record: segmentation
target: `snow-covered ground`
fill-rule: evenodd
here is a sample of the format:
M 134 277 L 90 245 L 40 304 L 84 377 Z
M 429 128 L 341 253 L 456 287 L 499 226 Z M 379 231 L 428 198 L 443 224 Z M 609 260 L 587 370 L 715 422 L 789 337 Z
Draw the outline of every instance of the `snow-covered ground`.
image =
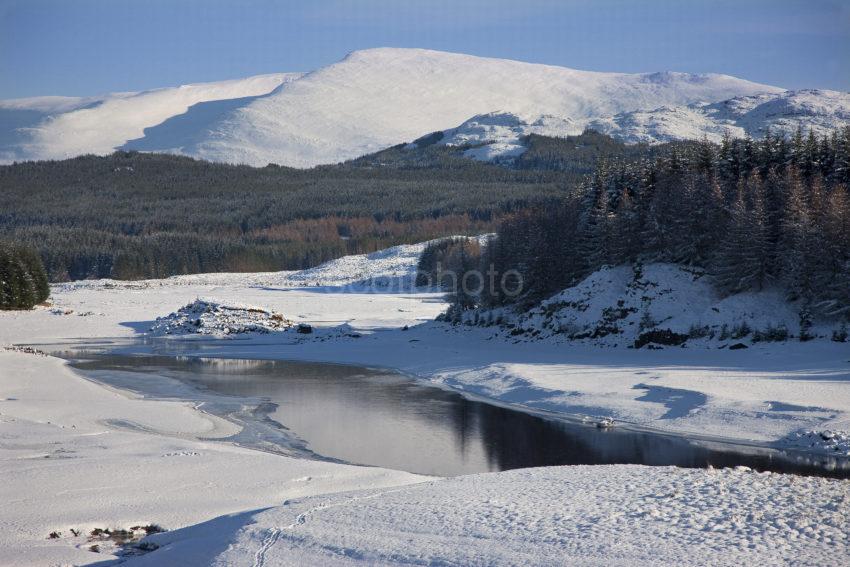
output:
M 735 471 L 691 471 L 625 466 L 542 469 L 435 481 L 400 472 L 316 462 L 257 452 L 215 440 L 232 434 L 234 425 L 183 403 L 142 399 L 84 380 L 54 358 L 7 350 L 0 353 L 0 463 L 2 469 L 0 563 L 17 565 L 94 562 L 105 557 L 92 553 L 88 534 L 94 529 L 158 524 L 172 531 L 151 538 L 164 548 L 133 561 L 150 564 L 333 564 L 366 563 L 559 564 L 571 560 L 592 564 L 738 564 L 749 559 L 770 563 L 845 564 L 848 556 L 849 483 Z M 156 320 L 202 297 L 219 303 L 253 306 L 314 327 L 314 333 L 300 336 L 292 329 L 258 335 L 250 341 L 223 338 L 204 355 L 316 360 L 390 366 L 456 389 L 539 410 L 595 415 L 663 430 L 752 441 L 809 443 L 823 437 L 800 435 L 809 430 L 850 431 L 850 355 L 847 345 L 826 340 L 757 344 L 742 350 L 707 348 L 624 349 L 564 341 L 560 335 L 532 341 L 490 327 L 452 326 L 432 321 L 446 307 L 438 294 L 412 292 L 391 283 L 410 280 L 420 246 L 335 261 L 304 273 L 199 275 L 144 282 L 84 282 L 54 286 L 52 307 L 25 312 L 0 312 L 0 344 L 47 342 L 72 338 L 132 337 L 149 330 Z M 191 335 L 164 340 L 193 340 Z
M 0 501 L 4 502 L 0 510 L 0 564 L 21 566 L 93 563 L 108 558 L 111 547 L 100 540 L 88 541 L 93 529 L 121 529 L 156 524 L 170 529 L 202 522 L 217 516 L 279 504 L 287 498 L 402 484 L 421 480 L 413 475 L 379 469 L 338 465 L 253 451 L 214 440 L 233 433 L 233 425 L 182 403 L 138 399 L 97 385 L 75 374 L 56 358 L 12 352 L 0 352 Z M 90 545 L 100 545 L 100 555 L 89 550 Z M 57 532 L 58 538 L 48 539 L 51 532 Z
M 273 565 L 538 565 L 742 565 L 748 562 L 777 565 L 839 565 L 847 559 L 848 521 L 846 513 L 850 500 L 846 482 L 734 470 L 689 470 L 632 466 L 532 468 L 495 474 L 472 475 L 389 489 L 374 489 L 326 497 L 293 499 L 284 505 L 234 518 L 226 517 L 150 539 L 168 547 L 167 564 L 155 552 L 130 565 L 163 565 L 210 564 L 236 566 Z

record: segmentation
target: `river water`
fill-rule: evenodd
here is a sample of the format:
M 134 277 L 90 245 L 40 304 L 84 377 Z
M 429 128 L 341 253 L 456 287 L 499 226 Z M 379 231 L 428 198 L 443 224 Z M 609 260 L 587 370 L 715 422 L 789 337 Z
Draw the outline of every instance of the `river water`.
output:
M 421 474 L 447 476 L 539 466 L 624 463 L 694 467 L 746 466 L 759 470 L 850 478 L 850 463 L 830 461 L 801 454 L 785 454 L 766 448 L 694 440 L 679 436 L 622 428 L 600 429 L 591 424 L 536 415 L 472 399 L 387 370 L 337 364 L 152 355 L 116 354 L 113 350 L 76 348 L 54 352 L 70 360 L 74 368 L 93 380 L 153 398 L 186 400 L 198 404 L 203 410 L 238 423 L 242 432 L 227 440 L 265 450 L 359 464 L 393 468 Z

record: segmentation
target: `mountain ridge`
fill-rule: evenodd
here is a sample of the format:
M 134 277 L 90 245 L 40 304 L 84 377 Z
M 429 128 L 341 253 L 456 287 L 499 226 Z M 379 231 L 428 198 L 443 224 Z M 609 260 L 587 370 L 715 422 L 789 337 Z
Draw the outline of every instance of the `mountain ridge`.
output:
M 237 80 L 91 97 L 41 97 L 0 101 L 0 163 L 18 160 L 63 158 L 86 153 L 105 154 L 118 149 L 175 153 L 213 161 L 263 166 L 269 163 L 305 167 L 348 160 L 436 132 L 468 128 L 472 120 L 498 115 L 517 117 L 508 139 L 487 140 L 487 127 L 478 131 L 476 141 L 488 147 L 468 156 L 486 160 L 522 153 L 515 139 L 543 129 L 548 136 L 577 135 L 588 126 L 629 142 L 655 143 L 676 139 L 720 136 L 727 130 L 737 136 L 761 132 L 772 125 L 814 126 L 818 130 L 850 124 L 850 94 L 820 90 L 790 91 L 717 73 L 690 74 L 670 71 L 636 74 L 593 71 L 422 49 L 385 47 L 353 51 L 336 63 L 305 73 L 280 73 Z M 781 107 L 785 101 L 786 120 L 771 114 L 771 105 Z

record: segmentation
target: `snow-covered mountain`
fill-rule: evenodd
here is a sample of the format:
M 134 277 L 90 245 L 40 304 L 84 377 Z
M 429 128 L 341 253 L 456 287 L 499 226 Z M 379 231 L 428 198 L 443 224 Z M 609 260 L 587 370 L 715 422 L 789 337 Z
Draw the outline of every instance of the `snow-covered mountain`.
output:
M 824 135 L 837 127 L 850 125 L 850 93 L 827 90 L 798 90 L 779 93 L 742 96 L 711 104 L 698 103 L 686 106 L 665 106 L 650 111 L 636 110 L 594 120 L 588 125 L 592 128 L 631 143 L 643 142 L 654 143 L 686 138 L 698 139 L 704 136 L 713 141 L 719 141 L 727 130 L 734 137 L 750 136 L 756 138 L 763 136 L 769 130 L 776 134 L 792 135 L 798 128 Z
M 638 109 L 650 109 L 667 104 L 688 104 L 699 101 L 713 102 L 740 95 L 781 90 L 721 75 L 693 75 L 670 73 L 640 75 L 578 71 L 565 68 L 425 50 L 380 48 L 354 52 L 340 62 L 309 74 L 270 95 L 253 100 L 210 125 L 210 136 L 185 150 L 190 154 L 217 161 L 243 162 L 259 165 L 273 162 L 304 167 L 352 158 L 435 131 L 454 127 L 473 116 L 498 110 L 512 113 L 532 121 L 541 115 L 561 116 L 577 122 L 579 127 L 590 118 Z
M 497 142 L 470 152 L 471 158 L 486 159 L 522 152 L 520 137 L 531 132 L 562 136 L 579 133 L 589 125 L 630 141 L 720 136 L 727 127 L 735 134 L 758 133 L 768 126 L 787 129 L 797 124 L 825 128 L 848 123 L 849 95 L 830 91 L 789 91 L 724 75 L 672 73 L 630 74 L 581 71 L 560 67 L 418 49 L 379 48 L 353 52 L 339 62 L 307 74 L 275 74 L 240 80 L 86 98 L 47 97 L 0 102 L 0 161 L 60 158 L 86 153 L 106 154 L 117 148 L 178 153 L 216 161 L 263 165 L 270 163 L 303 167 L 353 158 L 437 131 L 446 131 L 442 143 Z
M 440 144 L 457 146 L 470 145 L 475 146 L 463 152 L 465 156 L 485 161 L 510 160 L 527 150 L 522 137 L 532 134 L 560 137 L 579 134 L 585 126 L 628 143 L 660 143 L 676 140 L 705 138 L 718 143 L 727 132 L 734 137 L 762 137 L 769 131 L 791 137 L 800 127 L 805 134 L 811 130 L 820 135 L 827 134 L 837 128 L 850 125 L 850 93 L 825 90 L 801 90 L 736 97 L 715 103 L 697 103 L 681 106 L 665 106 L 651 110 L 636 110 L 580 122 L 556 116 L 542 116 L 530 121 L 511 113 L 498 112 L 473 117 L 457 127 L 441 132 Z

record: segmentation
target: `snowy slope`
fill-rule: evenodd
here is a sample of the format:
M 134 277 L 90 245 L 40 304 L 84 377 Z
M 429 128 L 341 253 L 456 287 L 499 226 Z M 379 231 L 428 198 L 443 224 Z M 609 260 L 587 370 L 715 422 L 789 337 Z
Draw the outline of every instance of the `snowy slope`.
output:
M 710 104 L 697 104 L 686 106 L 668 106 L 648 111 L 641 110 L 626 112 L 592 121 L 589 127 L 631 143 L 642 142 L 655 143 L 678 139 L 698 139 L 704 136 L 712 141 L 719 141 L 727 130 L 735 138 L 747 135 L 757 138 L 762 136 L 769 130 L 775 134 L 793 135 L 799 127 L 805 132 L 812 130 L 819 134 L 827 134 L 836 128 L 850 125 L 850 93 L 826 90 L 800 90 L 781 93 L 736 97 L 729 100 Z
M 238 285 L 283 288 L 306 287 L 339 288 L 361 291 L 421 291 L 414 288 L 417 264 L 423 250 L 431 241 L 422 243 L 396 246 L 366 254 L 344 256 L 304 270 L 272 272 L 230 273 L 178 275 L 163 279 L 133 281 L 99 280 L 80 280 L 58 284 L 54 284 L 54 288 L 69 291 L 85 289 L 108 289 L 117 288 L 146 289 L 158 287 L 205 285 Z M 485 239 L 485 235 L 477 238 Z
M 549 338 L 560 340 L 582 341 L 605 346 L 633 346 L 643 333 L 658 331 L 668 331 L 681 336 L 686 346 L 723 348 L 740 342 L 750 346 L 759 342 L 797 341 L 800 333 L 800 304 L 788 302 L 782 290 L 767 288 L 761 291 L 743 292 L 725 297 L 717 292 L 708 276 L 702 271 L 672 264 L 656 263 L 640 266 L 625 265 L 598 269 L 574 286 L 557 293 L 529 311 L 518 313 L 502 308 L 467 313 L 464 317 L 467 322 L 486 326 L 507 326 L 511 330 L 505 332 L 516 340 L 539 340 Z M 816 320 L 809 332 L 814 340 L 828 341 L 843 327 L 840 320 Z
M 7 141 L 1 159 L 54 158 L 86 153 L 106 153 L 119 146 L 150 151 L 170 151 L 218 161 L 303 166 L 335 162 L 369 153 L 432 132 L 455 127 L 474 116 L 499 111 L 513 114 L 532 124 L 542 116 L 552 116 L 570 126 L 569 133 L 578 133 L 590 119 L 637 110 L 651 110 L 661 106 L 716 102 L 739 96 L 783 90 L 723 75 L 671 73 L 633 74 L 588 72 L 567 68 L 417 49 L 379 48 L 353 52 L 338 63 L 316 70 L 281 88 L 275 87 L 298 76 L 280 75 L 106 97 L 93 103 L 73 99 L 70 112 L 24 115 L 19 112 L 34 108 L 18 101 L 0 103 L 0 111 L 15 107 L 17 128 L 11 142 Z
M 238 99 L 266 94 L 283 84 L 298 78 L 301 74 L 285 74 L 281 73 L 220 82 L 185 85 L 134 93 L 115 93 L 98 97 L 81 98 L 65 97 L 45 97 L 0 101 L 0 163 L 26 159 L 50 159 L 70 157 L 86 153 L 104 154 L 109 153 L 131 140 L 143 137 L 146 129 L 158 125 L 200 103 Z
M 151 537 L 162 549 L 125 563 L 129 566 L 158 565 L 300 566 L 405 565 L 597 566 L 706 565 L 842 565 L 848 554 L 847 482 L 759 473 L 743 470 L 690 470 L 622 465 L 597 467 L 575 466 L 527 469 L 493 474 L 474 475 L 403 486 L 300 499 L 238 517 L 222 517 L 198 526 Z
M 186 149 L 187 153 L 216 161 L 243 162 L 258 165 L 274 162 L 288 165 L 307 166 L 352 158 L 432 132 L 454 127 L 475 115 L 497 111 L 509 112 L 531 121 L 547 114 L 576 120 L 579 130 L 588 119 L 638 109 L 650 109 L 665 105 L 690 104 L 699 101 L 715 102 L 737 96 L 782 90 L 723 75 L 696 75 L 677 73 L 632 74 L 588 72 L 559 67 L 417 49 L 380 48 L 353 52 L 340 62 L 309 74 L 290 86 L 235 110 L 215 126 L 207 141 Z
M 792 137 L 799 127 L 806 135 L 810 130 L 820 135 L 828 134 L 838 128 L 850 125 L 850 93 L 824 90 L 800 90 L 744 96 L 709 104 L 703 102 L 679 106 L 664 106 L 651 110 L 637 110 L 596 118 L 584 123 L 554 116 L 541 116 L 536 119 L 524 119 L 511 113 L 497 112 L 473 117 L 456 128 L 443 131 L 439 143 L 446 145 L 473 145 L 463 154 L 468 157 L 485 161 L 509 160 L 523 153 L 527 148 L 522 138 L 531 134 L 559 137 L 579 134 L 585 126 L 629 143 L 659 143 L 676 140 L 696 140 L 704 138 L 716 142 L 720 142 L 726 133 L 733 137 L 762 137 L 768 132 Z
M 450 146 L 462 146 L 466 145 L 477 146 L 463 152 L 466 157 L 483 161 L 489 161 L 512 158 L 521 154 L 527 149 L 521 138 L 530 134 L 536 134 L 554 137 L 562 137 L 581 133 L 581 127 L 573 119 L 548 115 L 541 116 L 530 122 L 512 113 L 506 112 L 494 112 L 475 116 L 457 127 L 443 132 L 438 144 Z

